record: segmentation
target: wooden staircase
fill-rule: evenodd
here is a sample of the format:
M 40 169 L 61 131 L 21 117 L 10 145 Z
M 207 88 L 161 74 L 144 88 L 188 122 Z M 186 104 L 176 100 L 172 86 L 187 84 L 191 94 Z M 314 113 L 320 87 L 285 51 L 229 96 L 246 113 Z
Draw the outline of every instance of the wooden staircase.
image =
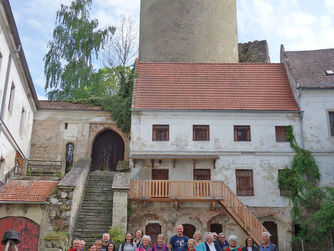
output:
M 189 201 L 216 201 L 222 205 L 249 236 L 253 237 L 254 241 L 259 245 L 261 244 L 262 236 L 262 232 L 267 231 L 266 229 L 255 216 L 239 199 L 224 182 L 211 180 L 187 180 L 183 181 L 163 180 L 132 180 L 130 183 L 130 189 L 128 194 L 128 198 L 134 200 L 166 201 L 184 200 Z

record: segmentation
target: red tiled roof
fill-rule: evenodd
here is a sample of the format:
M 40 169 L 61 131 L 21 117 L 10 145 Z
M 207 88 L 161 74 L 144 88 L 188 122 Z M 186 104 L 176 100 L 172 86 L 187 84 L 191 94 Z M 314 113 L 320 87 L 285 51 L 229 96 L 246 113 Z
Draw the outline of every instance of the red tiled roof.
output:
M 139 75 L 135 86 L 136 92 L 134 98 L 134 109 L 174 109 L 207 110 L 264 110 L 287 111 L 297 111 L 299 110 L 291 91 L 288 78 L 285 70 L 283 64 L 270 64 L 262 63 L 250 64 L 230 63 L 226 64 L 206 63 L 139 63 L 138 70 Z
M 89 106 L 84 104 L 70 103 L 72 102 L 62 101 L 56 101 L 40 100 L 39 103 L 41 109 L 61 110 L 86 110 L 99 111 L 102 109 L 98 106 Z
M 29 202 L 44 202 L 48 200 L 49 195 L 57 186 L 58 182 L 52 181 L 47 181 L 25 180 L 11 180 L 0 192 L 0 201 L 6 201 Z

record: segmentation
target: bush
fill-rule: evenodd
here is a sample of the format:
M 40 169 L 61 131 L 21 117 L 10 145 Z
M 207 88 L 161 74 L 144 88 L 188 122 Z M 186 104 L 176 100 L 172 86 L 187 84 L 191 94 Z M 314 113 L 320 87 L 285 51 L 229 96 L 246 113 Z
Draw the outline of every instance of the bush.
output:
M 110 227 L 109 231 L 110 237 L 110 238 L 115 244 L 115 250 L 118 250 L 119 245 L 124 241 L 125 237 L 125 233 L 123 233 L 123 232 L 118 225 L 117 225 Z

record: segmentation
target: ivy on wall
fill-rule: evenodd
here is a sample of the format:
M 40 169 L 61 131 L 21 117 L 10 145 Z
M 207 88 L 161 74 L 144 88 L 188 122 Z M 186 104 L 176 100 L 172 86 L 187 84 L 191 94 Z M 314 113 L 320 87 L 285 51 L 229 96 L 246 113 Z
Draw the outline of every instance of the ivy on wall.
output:
M 334 188 L 329 186 L 320 186 L 320 172 L 316 161 L 312 155 L 311 152 L 300 147 L 297 143 L 294 135 L 292 126 L 287 127 L 287 137 L 291 147 L 293 148 L 296 153 L 291 164 L 291 168 L 286 168 L 281 172 L 280 172 L 278 177 L 279 187 L 292 202 L 292 210 L 291 212 L 292 222 L 300 225 L 300 230 L 295 239 L 302 241 L 316 241 L 323 240 L 327 235 L 333 231 L 334 227 Z

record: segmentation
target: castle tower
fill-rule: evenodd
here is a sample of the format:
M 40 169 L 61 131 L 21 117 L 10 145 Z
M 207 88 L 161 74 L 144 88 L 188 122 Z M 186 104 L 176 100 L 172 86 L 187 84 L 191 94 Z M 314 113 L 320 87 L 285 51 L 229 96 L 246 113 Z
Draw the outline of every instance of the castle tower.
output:
M 142 62 L 197 62 L 238 63 L 237 23 L 236 8 L 236 0 L 141 0 L 140 27 L 139 60 Z

